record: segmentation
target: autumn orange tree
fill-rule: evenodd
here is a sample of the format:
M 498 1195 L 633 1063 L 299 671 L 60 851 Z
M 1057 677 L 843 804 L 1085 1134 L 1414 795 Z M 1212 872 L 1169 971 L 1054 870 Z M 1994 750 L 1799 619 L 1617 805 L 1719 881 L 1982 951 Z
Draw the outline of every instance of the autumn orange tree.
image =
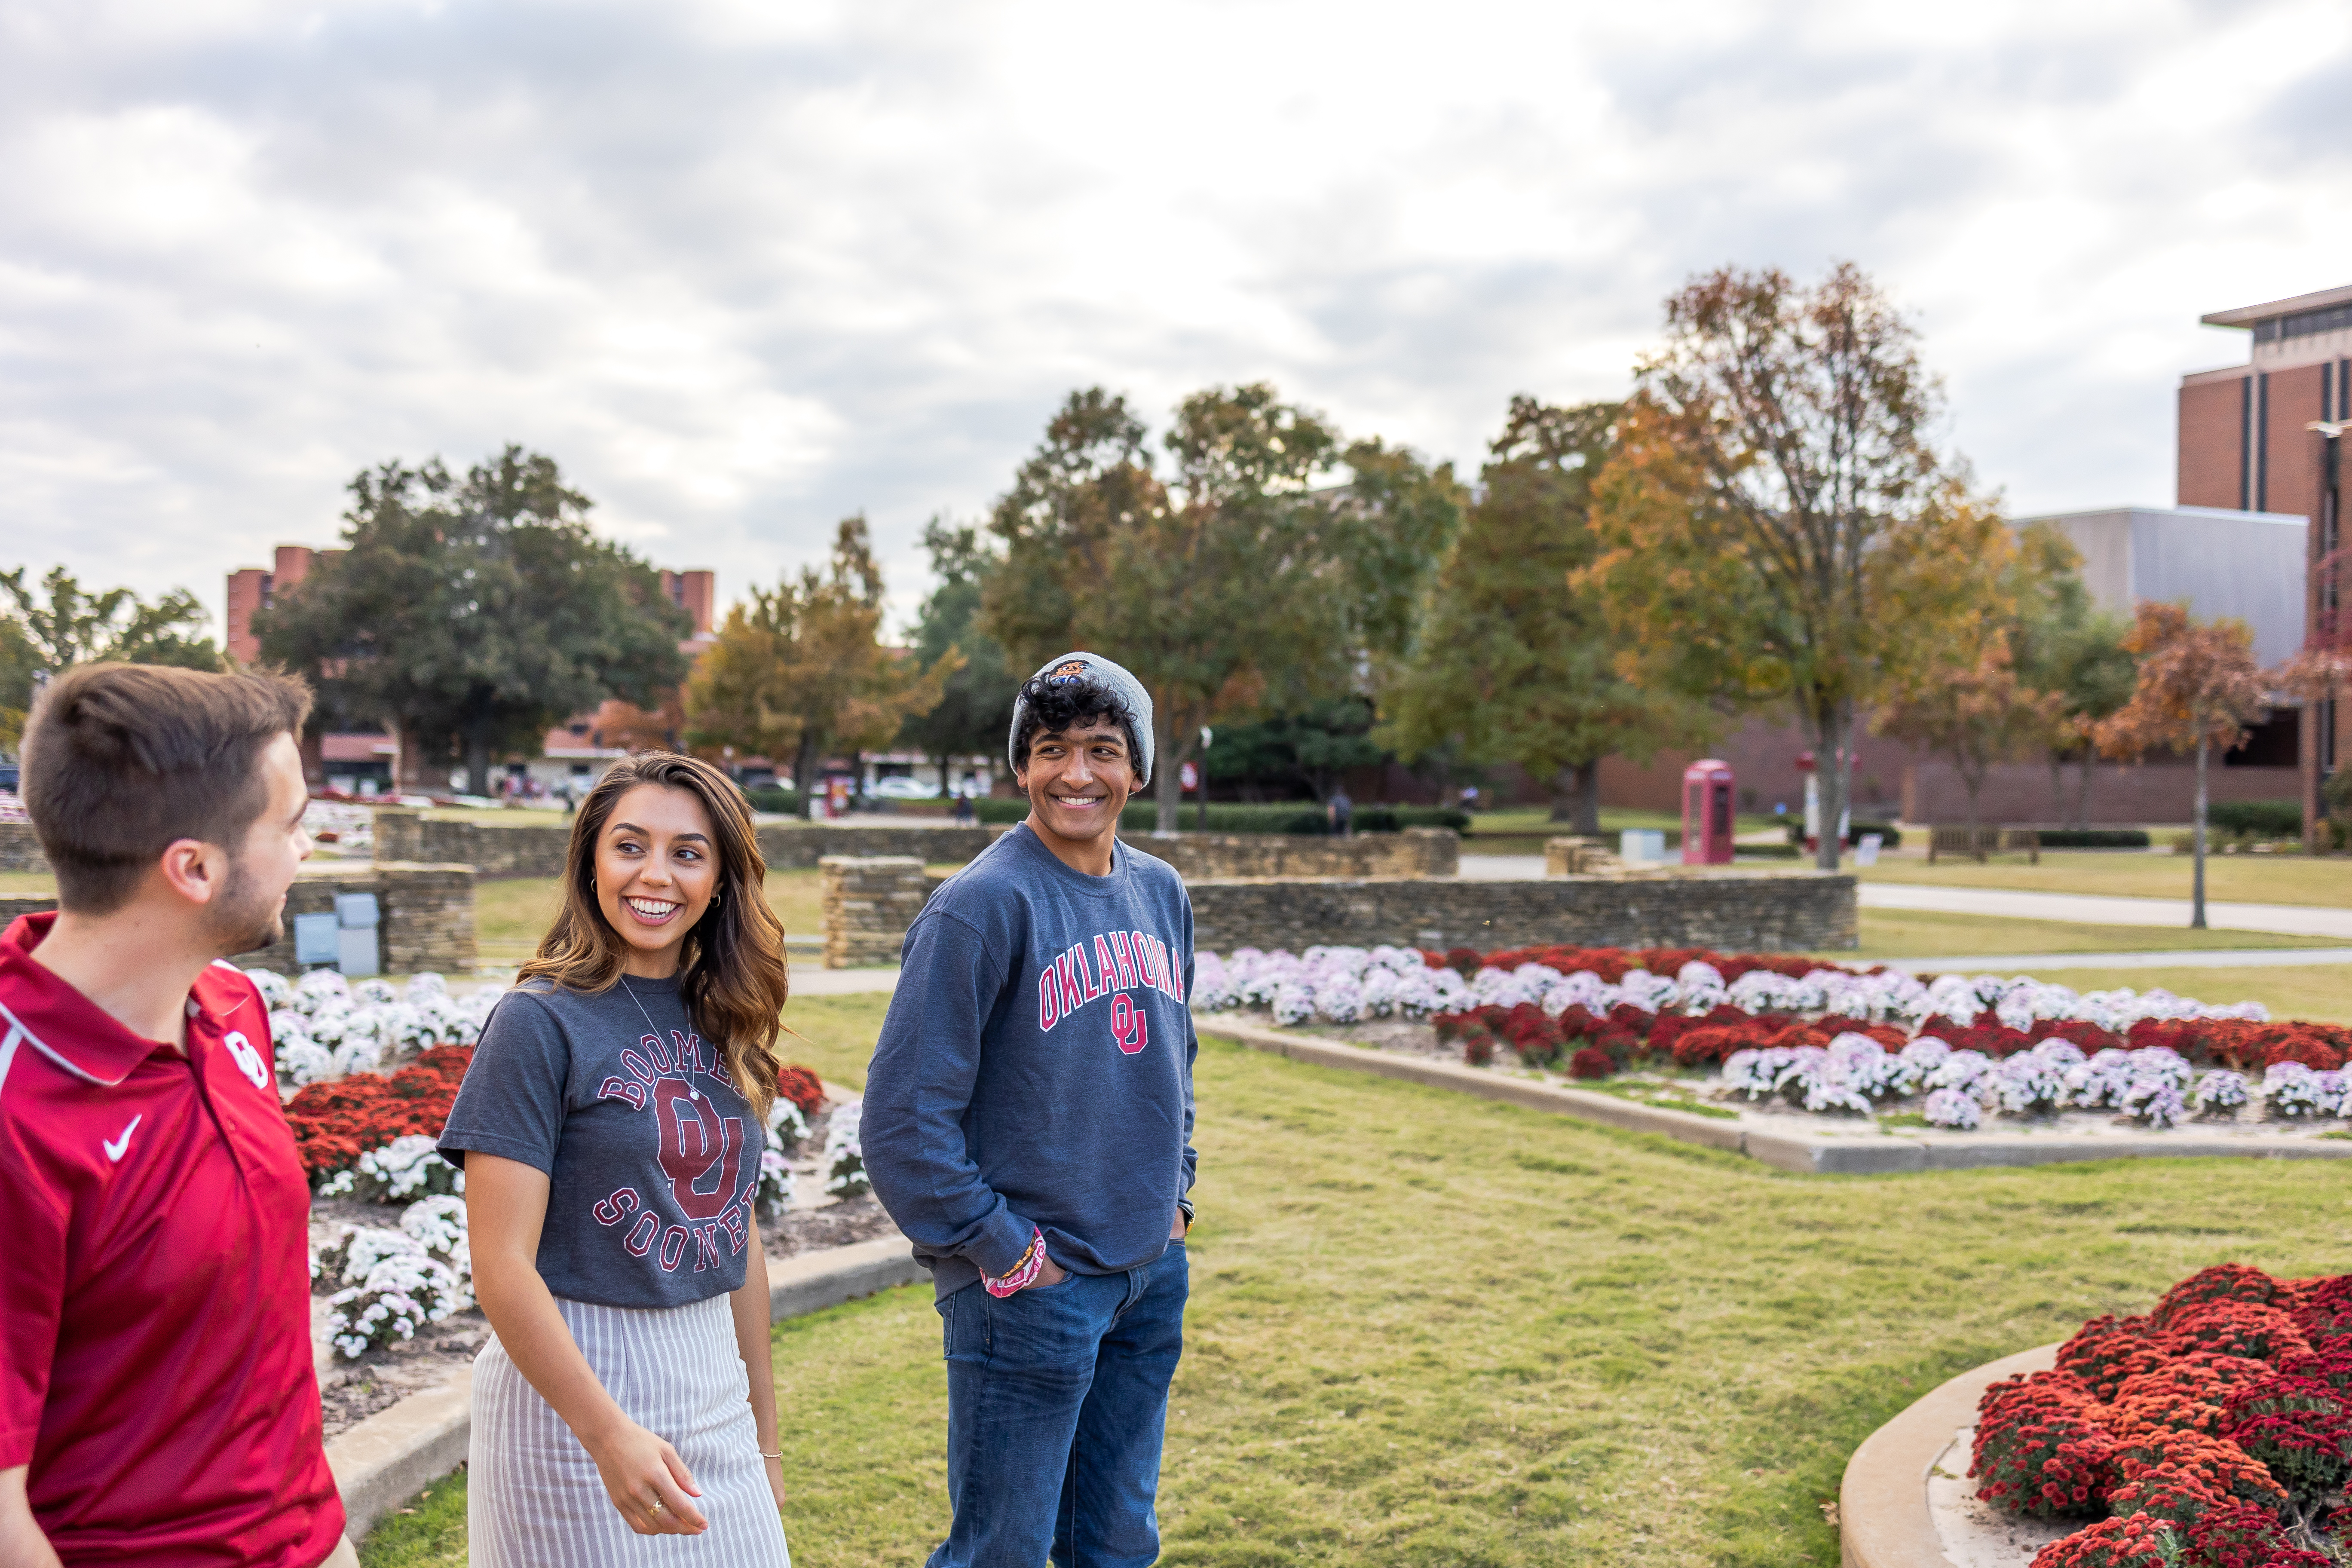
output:
M 829 751 L 856 752 L 887 744 L 908 715 L 932 708 L 961 657 L 952 649 L 926 667 L 886 647 L 879 640 L 884 585 L 863 515 L 841 521 L 831 558 L 823 570 L 812 565 L 731 607 L 711 647 L 701 657 L 682 694 L 688 742 L 702 752 L 731 746 L 739 755 L 788 759 L 803 811 L 815 810 L 815 769 Z
M 2242 621 L 2226 618 L 2200 624 L 2181 605 L 2143 602 L 2126 646 L 2140 659 L 2132 700 L 2097 727 L 2096 742 L 2104 754 L 2137 761 L 2156 750 L 2194 751 L 2196 772 L 2193 837 L 2194 866 L 2191 929 L 2206 929 L 2206 855 L 2209 756 L 2215 748 L 2227 751 L 2244 743 L 2250 725 L 2266 708 L 2265 680 L 2253 655 L 2251 631 Z
M 1992 595 L 2006 531 L 1992 504 L 1970 493 L 1963 469 L 1938 455 L 1927 437 L 1940 394 L 1916 356 L 1915 332 L 1864 275 L 1847 263 L 1808 289 L 1779 271 L 1721 270 L 1696 279 L 1667 302 L 1667 345 L 1640 365 L 1616 455 L 1599 479 L 1593 517 L 1602 552 L 1571 582 L 1592 586 L 1626 642 L 1625 668 L 1647 683 L 1729 707 L 1786 706 L 1809 733 L 1822 760 L 1823 823 L 1843 820 L 1859 720 Z M 1834 870 L 1842 846 L 1835 829 L 1822 834 L 1819 865 Z

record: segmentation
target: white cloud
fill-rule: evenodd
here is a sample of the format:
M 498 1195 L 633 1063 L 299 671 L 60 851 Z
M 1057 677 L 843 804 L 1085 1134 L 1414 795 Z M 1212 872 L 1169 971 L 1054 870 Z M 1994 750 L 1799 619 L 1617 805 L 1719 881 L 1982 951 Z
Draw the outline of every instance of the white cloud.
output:
M 2352 16 L 2314 0 L 2251 5 L 999 5 L 219 4 L 0 6 L 0 563 L 64 562 L 91 581 L 218 593 L 219 574 L 285 541 L 330 539 L 351 473 L 390 456 L 474 460 L 512 438 L 557 455 L 614 534 L 667 564 L 717 566 L 728 595 L 824 549 L 836 516 L 868 510 L 904 602 L 920 588 L 915 533 L 931 510 L 981 511 L 1070 386 L 1105 382 L 1155 416 L 1195 386 L 1265 376 L 1341 422 L 1473 466 L 1512 392 L 1570 399 L 1620 393 L 1670 289 L 1726 260 L 1813 273 L 1833 257 L 1857 259 L 1916 311 L 1951 390 L 1953 437 L 2021 509 L 2170 498 L 2176 377 L 2243 356 L 2242 339 L 2196 326 L 2203 310 L 2349 281 L 2352 163 L 2337 128 L 2352 90 Z

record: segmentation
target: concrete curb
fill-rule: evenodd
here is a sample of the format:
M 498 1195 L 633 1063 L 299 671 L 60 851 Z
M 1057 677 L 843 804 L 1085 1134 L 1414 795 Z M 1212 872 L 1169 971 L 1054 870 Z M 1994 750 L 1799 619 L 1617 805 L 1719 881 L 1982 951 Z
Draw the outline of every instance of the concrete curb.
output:
M 431 1482 L 452 1472 L 467 1457 L 470 1436 L 470 1365 L 444 1384 L 413 1394 L 354 1426 L 327 1445 L 327 1456 L 347 1515 L 346 1534 L 357 1542 L 373 1524 Z
M 470 1441 L 471 1369 L 468 1365 L 446 1384 L 415 1394 L 352 1427 L 327 1445 L 327 1457 L 345 1508 L 348 1537 L 358 1542 L 376 1522 L 432 1481 L 450 1473 L 467 1458 Z M 772 1321 L 803 1315 L 929 1277 L 913 1258 L 906 1237 L 894 1235 L 791 1258 L 771 1268 Z
M 772 1322 L 817 1311 L 889 1289 L 929 1279 L 931 1274 L 914 1259 L 908 1240 L 898 1234 L 791 1258 L 770 1268 Z
M 2051 1367 L 2058 1346 L 2053 1343 L 2012 1354 L 1957 1375 L 1928 1393 L 1866 1438 L 1853 1454 L 1843 1474 L 1838 1508 L 1843 1568 L 1940 1568 L 1950 1562 L 1937 1531 L 1928 1500 L 1929 1470 L 1960 1428 L 1974 1423 L 1977 1403 L 1986 1387 L 2002 1378 Z
M 1745 1130 L 1737 1123 L 1626 1101 L 1613 1096 L 1517 1079 L 1478 1068 L 1358 1047 L 1209 1014 L 1196 1019 L 1196 1029 L 1301 1061 L 1411 1081 L 1743 1154 L 1775 1168 L 1805 1174 L 1885 1174 L 2131 1158 L 2236 1157 L 2285 1159 L 2352 1159 L 2352 1142 L 2273 1137 L 2223 1138 L 2189 1134 L 2064 1139 L 1962 1133 L 1926 1140 L 1888 1133 L 1867 1137 L 1820 1138 Z

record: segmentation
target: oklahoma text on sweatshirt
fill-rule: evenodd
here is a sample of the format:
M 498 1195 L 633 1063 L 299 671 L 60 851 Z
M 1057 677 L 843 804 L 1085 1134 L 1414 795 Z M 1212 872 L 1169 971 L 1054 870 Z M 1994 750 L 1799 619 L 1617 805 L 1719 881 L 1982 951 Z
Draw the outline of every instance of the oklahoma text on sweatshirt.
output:
M 1193 1184 L 1192 1066 L 1198 1048 L 1186 1003 L 1193 975 L 1192 910 L 1179 876 L 1167 863 L 1118 846 L 1111 876 L 1093 878 L 1066 867 L 1024 825 L 1007 833 L 937 890 L 905 938 L 900 978 L 868 1073 L 860 1134 L 876 1194 L 933 1275 L 940 1298 L 1013 1268 L 1037 1228 L 1054 1262 L 1074 1272 L 1101 1275 L 1139 1267 L 1163 1255 L 1177 1201 Z

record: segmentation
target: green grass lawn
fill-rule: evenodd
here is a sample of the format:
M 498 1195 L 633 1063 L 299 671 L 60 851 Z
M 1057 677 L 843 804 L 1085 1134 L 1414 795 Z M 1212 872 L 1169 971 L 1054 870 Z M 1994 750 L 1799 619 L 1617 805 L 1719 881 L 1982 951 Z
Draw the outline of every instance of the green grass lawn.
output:
M 0 871 L 0 896 L 26 896 L 54 897 L 56 889 L 54 876 L 45 872 Z
M 2037 867 L 2017 859 L 1979 865 L 1969 861 L 1942 861 L 1931 867 L 1922 858 L 1882 859 L 1877 866 L 1855 873 L 1862 880 L 2022 890 L 2182 899 L 2191 896 L 2192 858 L 2163 854 L 2047 851 Z M 2213 900 L 2352 908 L 2352 862 L 2340 857 L 2263 856 L 2208 856 L 2207 896 Z
M 560 878 L 504 878 L 478 880 L 475 887 L 478 953 L 484 965 L 512 965 L 531 955 L 557 909 Z M 770 870 L 764 882 L 768 900 L 790 936 L 818 935 L 821 894 L 818 870 Z
M 1825 951 L 1815 955 L 1835 961 L 1875 960 L 1965 954 L 2109 952 L 2344 947 L 2342 939 L 2285 936 L 2252 931 L 2095 925 L 1944 912 L 1864 909 L 1858 910 L 1860 949 L 1838 952 Z
M 1541 854 L 1545 839 L 1570 832 L 1566 825 L 1552 822 L 1545 808 L 1475 812 L 1462 847 L 1465 855 Z M 1600 813 L 1602 834 L 1612 841 L 1619 832 L 1628 829 L 1680 829 L 1682 820 L 1677 813 L 1606 807 Z M 1744 834 L 1772 827 L 1777 820 L 1769 816 L 1745 813 L 1737 818 L 1736 832 Z
M 1168 1563 L 1237 1568 L 1286 1564 L 1835 1564 L 1839 1547 L 1822 1514 L 1855 1443 L 1936 1382 L 1990 1357 L 2060 1338 L 2094 1313 L 2141 1310 L 2171 1281 L 2212 1260 L 2242 1259 L 2291 1276 L 2352 1269 L 2352 1204 L 2336 1172 L 2312 1163 L 2255 1161 L 2132 1162 L 1871 1178 L 1794 1177 L 1736 1157 L 1406 1084 L 1294 1063 L 1210 1039 L 1198 1066 L 1202 1169 L 1186 1356 L 1174 1390 L 1160 1501 Z M 795 1560 L 827 1566 L 918 1563 L 943 1530 L 944 1390 L 937 1316 L 919 1287 L 779 1325 L 776 1341 Z M 842 1082 L 858 1082 L 882 998 L 795 1002 L 792 1054 Z M 446 1487 L 367 1542 L 370 1568 L 461 1563 L 456 1498 Z

